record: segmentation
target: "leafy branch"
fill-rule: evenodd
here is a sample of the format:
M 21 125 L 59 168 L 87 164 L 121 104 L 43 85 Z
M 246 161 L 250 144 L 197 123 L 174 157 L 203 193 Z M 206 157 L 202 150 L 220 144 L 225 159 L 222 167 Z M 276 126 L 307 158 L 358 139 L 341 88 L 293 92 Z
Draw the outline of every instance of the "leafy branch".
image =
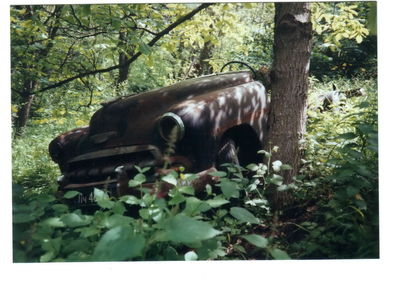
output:
M 109 67 L 87 71 L 83 72 L 71 77 L 65 79 L 53 84 L 40 89 L 33 93 L 38 93 L 42 92 L 59 87 L 80 78 L 82 78 L 93 75 L 109 72 L 113 70 L 121 68 L 122 66 L 121 64 L 117 64 Z M 155 45 L 162 37 L 166 35 L 170 32 L 175 28 L 184 22 L 190 19 L 195 15 L 212 4 L 213 3 L 205 3 L 200 5 L 189 13 L 181 17 L 167 27 L 163 30 L 158 33 L 152 40 L 147 43 L 147 46 L 151 47 Z M 139 57 L 141 56 L 143 52 L 139 51 L 136 53 L 123 64 L 128 65 L 135 61 Z

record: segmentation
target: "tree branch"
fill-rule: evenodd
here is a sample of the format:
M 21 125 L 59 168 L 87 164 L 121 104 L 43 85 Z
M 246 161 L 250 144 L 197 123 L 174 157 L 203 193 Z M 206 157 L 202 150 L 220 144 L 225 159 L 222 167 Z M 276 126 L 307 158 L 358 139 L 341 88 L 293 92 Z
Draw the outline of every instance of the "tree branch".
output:
M 189 13 L 181 17 L 167 27 L 163 30 L 158 33 L 151 41 L 146 44 L 151 47 L 155 45 L 160 39 L 171 31 L 179 25 L 186 21 L 190 19 L 195 15 L 212 4 L 213 3 L 205 3 L 200 5 Z M 80 78 L 86 77 L 92 75 L 109 72 L 116 69 L 118 69 L 122 66 L 118 64 L 119 65 L 114 65 L 109 67 L 83 72 L 53 84 L 40 89 L 33 93 L 38 93 L 42 92 L 59 87 L 70 82 Z M 128 59 L 126 64 L 130 64 L 135 61 L 138 57 L 142 55 L 140 51 L 135 54 L 129 59 Z

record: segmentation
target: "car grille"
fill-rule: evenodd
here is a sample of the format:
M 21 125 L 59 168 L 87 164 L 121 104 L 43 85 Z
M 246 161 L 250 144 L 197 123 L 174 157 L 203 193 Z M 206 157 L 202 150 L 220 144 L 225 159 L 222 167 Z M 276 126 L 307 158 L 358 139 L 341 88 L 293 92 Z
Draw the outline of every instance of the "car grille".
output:
M 129 178 L 132 177 L 138 172 L 135 166 L 144 167 L 153 167 L 162 163 L 162 157 L 160 151 L 155 146 L 149 145 L 138 146 L 122 147 L 93 152 L 78 156 L 68 162 L 68 167 L 65 174 L 68 184 L 87 184 L 104 181 L 116 179 L 116 174 L 115 169 L 120 166 L 123 166 Z

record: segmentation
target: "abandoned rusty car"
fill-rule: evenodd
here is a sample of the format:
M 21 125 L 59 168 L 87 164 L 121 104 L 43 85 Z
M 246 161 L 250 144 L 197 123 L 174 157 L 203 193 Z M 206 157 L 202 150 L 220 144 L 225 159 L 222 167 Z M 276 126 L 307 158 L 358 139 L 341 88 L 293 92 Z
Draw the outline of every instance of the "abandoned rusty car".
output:
M 186 80 L 170 86 L 134 95 L 118 98 L 105 104 L 92 116 L 89 126 L 75 129 L 57 136 L 49 145 L 49 151 L 52 159 L 58 164 L 62 174 L 58 179 L 60 191 L 64 193 L 70 190 L 80 191 L 80 203 L 86 203 L 93 188 L 106 188 L 111 193 L 124 194 L 129 193 L 126 179 L 131 179 L 137 172 L 136 167 L 152 167 L 152 173 L 163 166 L 169 141 L 174 141 L 174 154 L 167 157 L 170 167 L 185 167 L 185 172 L 198 173 L 220 167 L 221 163 L 229 162 L 238 163 L 242 166 L 260 160 L 257 151 L 261 149 L 265 143 L 267 118 L 269 107 L 265 86 L 255 78 L 254 73 L 246 71 L 215 74 Z

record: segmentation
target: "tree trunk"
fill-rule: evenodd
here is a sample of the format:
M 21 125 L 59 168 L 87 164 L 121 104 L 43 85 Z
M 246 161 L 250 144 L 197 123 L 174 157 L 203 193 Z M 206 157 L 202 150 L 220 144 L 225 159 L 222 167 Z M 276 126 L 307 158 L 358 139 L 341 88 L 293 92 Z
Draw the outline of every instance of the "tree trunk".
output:
M 210 59 L 212 55 L 212 51 L 214 47 L 214 46 L 211 41 L 206 41 L 208 42 L 205 42 L 204 46 L 201 51 L 198 62 L 199 62 L 198 65 L 199 63 L 198 75 L 201 75 L 212 74 L 213 72 L 212 66 L 209 63 L 209 59 Z
M 288 164 L 292 166 L 292 170 L 284 171 L 283 175 L 285 184 L 291 182 L 293 176 L 299 172 L 301 155 L 300 145 L 299 141 L 305 132 L 308 78 L 311 49 L 312 27 L 310 16 L 310 3 L 302 3 L 297 2 L 293 3 L 275 3 L 274 55 L 274 59 L 270 75 L 271 79 L 271 108 L 268 125 L 269 148 L 276 146 L 279 147 L 278 151 L 273 153 L 273 160 L 280 160 L 284 164 Z M 270 201 L 275 210 L 281 208 L 292 200 L 292 195 L 288 192 L 273 191 Z
M 24 86 L 24 91 L 20 93 L 21 97 L 20 105 L 19 109 L 17 113 L 16 124 L 16 134 L 14 135 L 18 136 L 22 135 L 24 127 L 26 126 L 29 119 L 32 104 L 35 96 L 32 92 L 36 89 L 36 81 L 32 80 L 27 80 Z
M 126 48 L 122 50 L 127 50 L 132 53 L 126 54 L 129 52 L 125 51 L 120 51 L 119 54 L 119 70 L 117 83 L 119 84 L 127 80 L 129 72 L 130 64 L 132 64 L 128 62 L 129 58 L 131 57 L 134 51 L 131 51 L 135 49 L 130 49 L 127 47 L 126 40 L 126 32 L 119 32 L 119 40 L 120 46 Z

